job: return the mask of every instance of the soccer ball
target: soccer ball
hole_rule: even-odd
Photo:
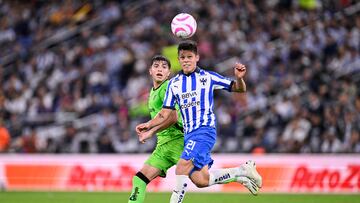
[[[189,14],[185,13],[181,13],[177,15],[172,19],[171,26],[172,33],[176,36],[182,38],[189,38],[195,34],[197,26],[196,19],[195,21],[194,17]]]

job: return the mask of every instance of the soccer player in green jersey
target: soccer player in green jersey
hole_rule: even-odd
[[[157,132],[157,146],[151,155],[144,164],[141,170],[133,177],[132,182],[133,183],[131,196],[130,197],[128,203],[140,203],[144,202],[146,188],[147,184],[158,176],[165,177],[168,169],[177,163],[183,150],[184,141],[181,117],[177,115],[180,111],[174,111],[174,113],[160,126],[144,133],[139,133],[139,141],[143,143]],[[157,55],[152,58],[151,65],[149,72],[152,78],[153,84],[153,88],[151,89],[148,101],[148,106],[150,110],[151,119],[152,117],[153,119],[162,108],[165,95],[169,80],[171,64],[169,60],[163,56]]]

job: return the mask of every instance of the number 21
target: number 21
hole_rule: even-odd
[[[196,144],[196,141],[190,140],[189,141],[186,146],[186,149],[193,150]]]

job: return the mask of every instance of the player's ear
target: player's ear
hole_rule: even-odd
[[[200,58],[200,55],[198,54],[196,54],[195,59],[196,57],[196,62],[198,62]]]

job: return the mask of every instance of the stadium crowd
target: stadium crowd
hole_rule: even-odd
[[[192,1],[46,1],[36,0],[20,3],[2,0],[0,4],[0,111],[0,152],[13,153],[135,153],[150,152],[156,143],[154,139],[140,146],[134,128],[137,123],[148,119],[147,98],[151,85],[147,70],[152,56],[161,52],[163,47],[174,45],[179,41],[172,35],[169,27],[172,17],[181,12],[188,12],[197,19],[198,27],[194,40],[198,42],[200,55],[200,67],[217,71],[230,77],[232,73],[226,60],[234,56],[249,68],[246,78],[249,91],[245,94],[233,95],[225,93],[217,94],[215,110],[217,115],[219,136],[215,151],[230,153],[236,152],[279,153],[360,153],[360,25],[359,4],[352,0],[302,1],[281,0],[277,1],[206,0]]]

